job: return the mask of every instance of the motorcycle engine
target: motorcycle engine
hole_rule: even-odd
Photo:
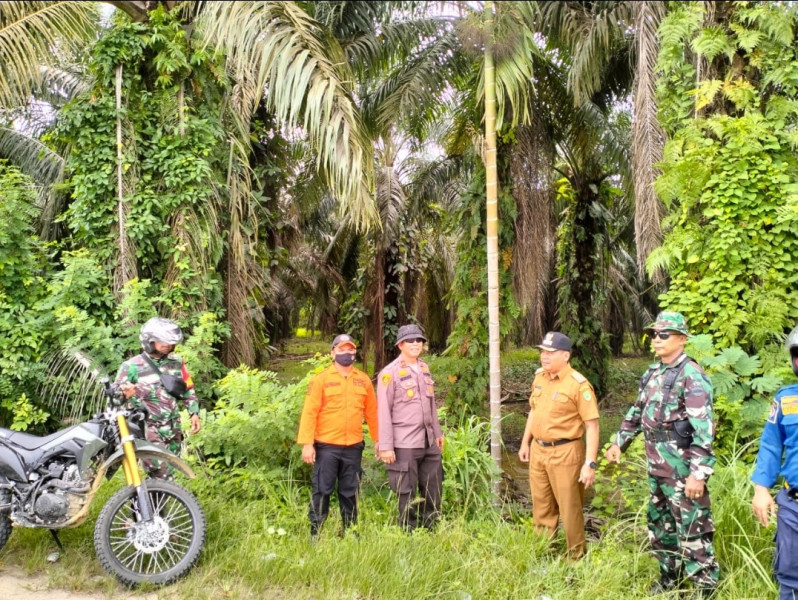
[[[54,463],[48,466],[48,473],[52,478],[43,485],[40,493],[36,496],[33,511],[38,521],[50,524],[54,524],[64,519],[70,515],[70,508],[73,507],[73,513],[81,507],[85,501],[84,493],[89,491],[91,482],[83,480],[80,476],[77,466],[73,464],[66,467],[58,463]]]
[[[36,500],[34,510],[37,516],[44,521],[49,522],[57,521],[66,515],[69,507],[69,502],[64,492],[60,491],[55,493],[47,492],[43,492]]]

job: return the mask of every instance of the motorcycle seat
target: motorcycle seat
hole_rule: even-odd
[[[43,446],[49,442],[62,436],[71,429],[79,426],[74,426],[67,429],[61,430],[47,436],[41,437],[15,431],[0,428],[0,437],[12,444],[27,450],[34,450]]]

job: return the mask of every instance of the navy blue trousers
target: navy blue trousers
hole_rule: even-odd
[[[776,495],[776,502],[778,506],[777,518],[776,547],[774,562],[774,573],[780,587],[780,600],[798,600],[798,502],[789,496],[787,489],[783,489]]]

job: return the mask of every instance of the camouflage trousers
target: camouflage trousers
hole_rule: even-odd
[[[167,450],[176,456],[180,455],[182,439],[182,434],[179,421],[176,424],[171,421],[161,422],[147,421],[146,426],[146,432],[145,436],[148,441]],[[149,477],[161,479],[174,479],[174,472],[170,465],[164,461],[156,459],[142,459],[142,464]]]
[[[659,562],[662,576],[677,580],[685,576],[698,585],[714,587],[718,584],[719,568],[714,554],[713,539],[715,529],[711,512],[710,498],[706,488],[702,497],[695,499],[687,498],[684,493],[685,481],[681,479],[648,475],[650,496],[648,510],[648,531],[653,553]]]

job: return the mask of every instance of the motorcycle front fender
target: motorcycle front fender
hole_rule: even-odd
[[[193,478],[196,476],[192,469],[181,459],[168,451],[145,440],[135,439],[133,441],[137,458],[142,459],[153,459],[162,460],[168,463],[188,477]],[[116,465],[121,462],[124,457],[124,451],[120,448],[104,462],[99,469],[98,474],[103,474]]]

